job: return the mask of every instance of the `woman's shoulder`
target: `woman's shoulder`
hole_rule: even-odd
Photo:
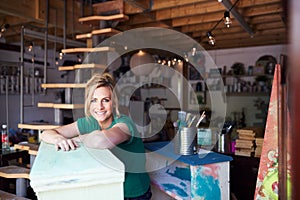
[[[115,120],[117,123],[121,122],[132,121],[130,117],[124,114],[120,114],[119,116],[115,116]]]

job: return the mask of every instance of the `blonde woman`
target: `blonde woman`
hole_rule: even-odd
[[[85,116],[70,124],[62,126],[56,129],[46,130],[40,135],[43,142],[54,144],[57,150],[67,151],[74,150],[79,147],[79,142],[82,142],[84,146],[91,148],[104,149],[109,149],[125,164],[124,200],[144,200],[151,199],[150,181],[148,173],[145,170],[145,152],[143,143],[139,133],[133,121],[127,115],[121,115],[118,111],[117,101],[116,96],[113,91],[115,83],[113,77],[109,74],[106,73],[102,74],[95,74],[87,83],[85,90]]]

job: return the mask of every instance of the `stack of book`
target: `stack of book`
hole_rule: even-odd
[[[238,139],[236,139],[235,149],[235,153],[236,155],[249,156],[249,157],[253,155],[255,150],[255,137],[256,133],[252,130],[244,129],[237,129],[238,137]]]
[[[255,143],[256,145],[255,152],[254,156],[256,157],[260,157],[261,155],[262,149],[264,138],[255,138]]]

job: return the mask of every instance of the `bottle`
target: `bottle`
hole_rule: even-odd
[[[2,150],[8,150],[10,149],[9,138],[7,130],[7,125],[3,124],[5,125],[2,125],[1,135],[2,141]]]

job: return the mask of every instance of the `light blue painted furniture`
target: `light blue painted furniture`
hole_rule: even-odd
[[[221,200],[230,200],[229,163],[232,159],[230,156],[227,156],[213,152],[209,152],[204,150],[201,154],[181,156],[174,153],[174,146],[172,142],[155,142],[151,143],[144,143],[147,150],[147,168],[150,172],[150,176],[152,184],[175,199],[186,200],[190,199]]]
[[[29,174],[30,183],[38,198],[38,199],[49,200],[57,199],[88,200],[100,199],[123,200],[124,164],[116,158],[109,150],[104,150],[90,149],[83,146],[74,151],[62,152],[64,151],[56,151],[53,145],[42,142],[40,145],[38,154],[31,169],[30,176]]]

